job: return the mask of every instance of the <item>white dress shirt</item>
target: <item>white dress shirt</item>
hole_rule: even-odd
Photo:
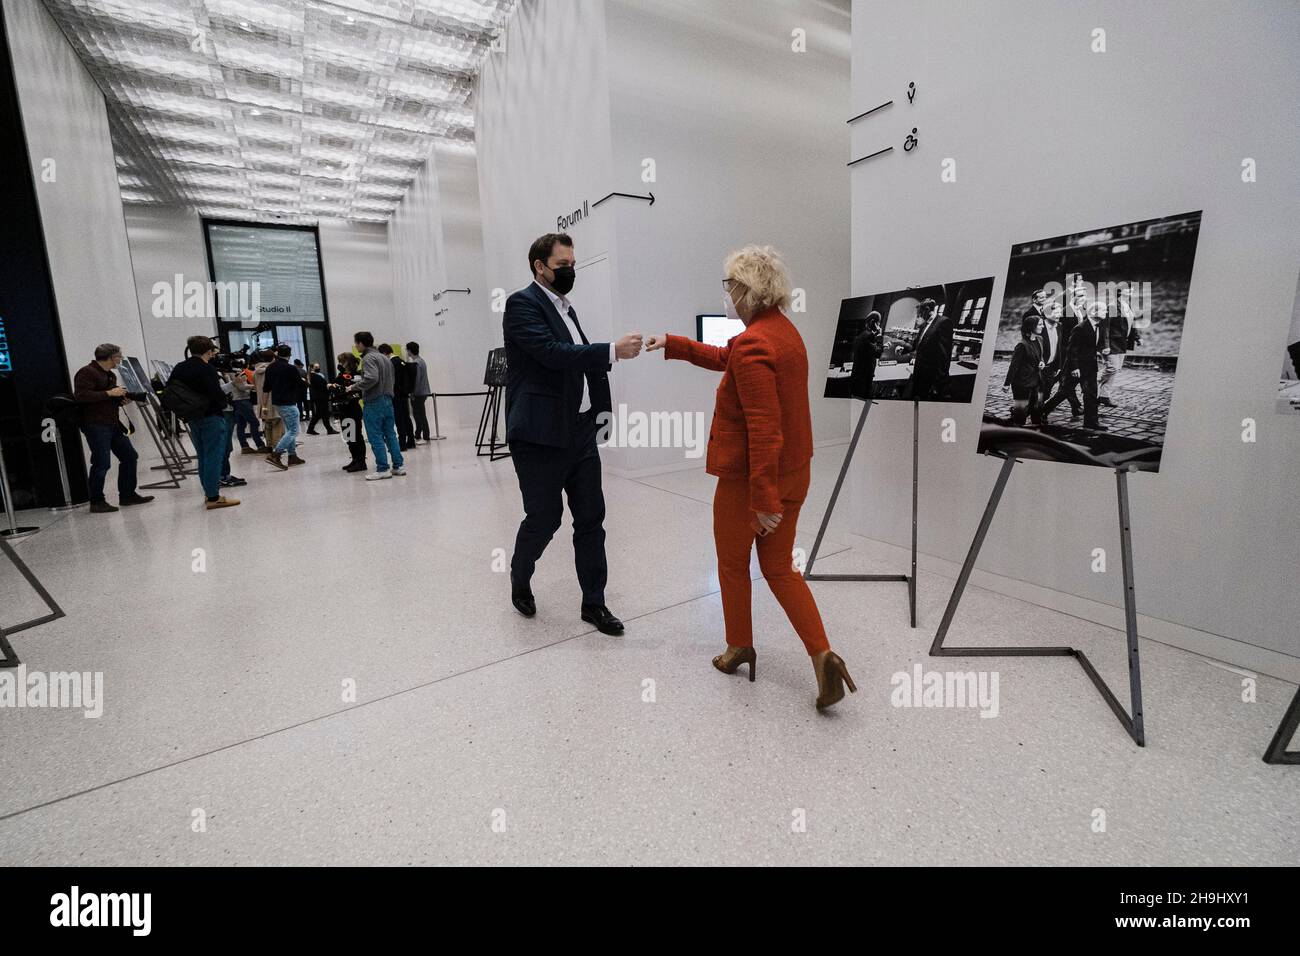
[[[584,340],[570,314],[571,304],[567,298],[559,295],[539,282],[534,280],[551,301],[568,330],[574,344],[581,344]],[[580,414],[589,411],[591,407],[588,384],[585,373],[582,375],[583,392],[579,410]],[[610,359],[609,363],[612,367],[617,360],[615,344],[611,342],[609,346]]]
[[[1058,353],[1058,342],[1059,336],[1056,324],[1044,322],[1045,327],[1044,331],[1050,346],[1049,350],[1051,358],[1055,358]],[[1048,361],[1048,357],[1044,355],[1044,361]]]

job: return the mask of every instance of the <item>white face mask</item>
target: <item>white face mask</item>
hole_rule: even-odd
[[[737,321],[743,321],[737,311],[736,306],[730,292],[724,291],[723,300],[725,313],[730,320]]]

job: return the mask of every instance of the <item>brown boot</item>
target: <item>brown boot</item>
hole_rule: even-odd
[[[305,460],[301,458],[295,453],[291,453],[288,459],[288,466],[305,464]]]
[[[817,709],[822,710],[840,701],[844,696],[844,687],[847,683],[850,692],[856,693],[856,687],[850,676],[842,659],[832,651],[828,650],[813,656],[812,661],[818,683]]]
[[[264,460],[268,463],[282,470],[288,470],[289,465],[284,462],[279,454],[271,451]]]
[[[230,499],[222,496],[213,501],[206,501],[206,510],[212,510],[236,506],[240,504],[239,499]]]

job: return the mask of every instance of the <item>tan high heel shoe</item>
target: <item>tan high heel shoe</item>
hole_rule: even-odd
[[[840,701],[844,696],[844,687],[846,683],[850,692],[856,693],[856,687],[842,659],[834,651],[827,650],[813,657],[812,661],[818,683],[817,709],[822,710]]]
[[[719,670],[727,674],[734,674],[742,664],[748,664],[748,674],[750,683],[755,681],[756,652],[753,647],[745,647],[729,646],[724,653],[713,658],[712,663]]]

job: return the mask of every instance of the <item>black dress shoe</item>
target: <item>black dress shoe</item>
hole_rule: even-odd
[[[367,466],[366,462],[353,462],[348,465],[344,466],[342,470],[353,473],[366,471],[368,466]]]
[[[620,635],[624,633],[624,625],[619,619],[615,617],[605,605],[594,605],[584,604],[581,608],[581,617],[583,621],[592,624],[601,632],[608,635]]]
[[[1090,424],[1085,424],[1085,428],[1096,431],[1108,431],[1109,429],[1105,426],[1099,423],[1094,423]]]
[[[136,494],[129,496],[119,498],[119,505],[123,507],[144,504],[154,500],[154,496],[143,496]]]
[[[511,599],[514,606],[521,614],[527,617],[533,617],[536,613],[536,608],[535,599],[530,590],[512,590],[512,594]]]
[[[1111,407],[1115,407],[1115,403],[1111,399],[1106,397],[1098,398],[1098,404],[1102,406]]]
[[[120,509],[109,504],[104,500],[90,501],[89,513],[96,514],[114,513]]]

